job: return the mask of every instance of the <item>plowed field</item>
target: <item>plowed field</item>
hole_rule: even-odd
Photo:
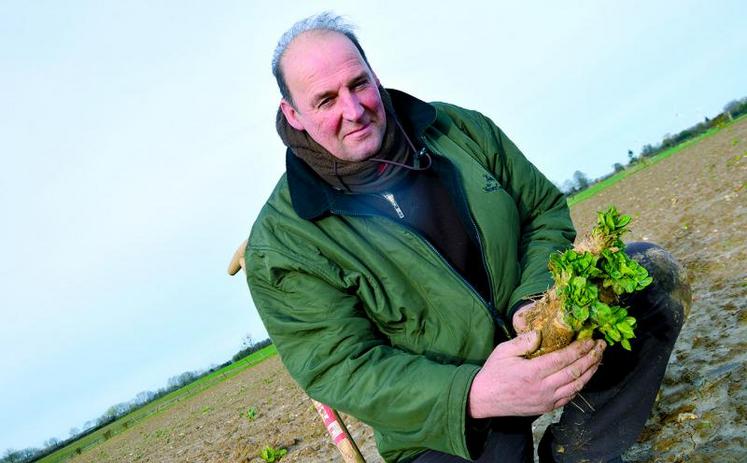
[[[747,402],[745,364],[747,355],[747,203],[745,198],[747,177],[747,118],[623,180],[571,209],[578,230],[589,230],[598,211],[610,204],[635,217],[628,240],[653,241],[665,247],[686,266],[693,287],[694,303],[673,354],[658,400],[638,443],[626,455],[627,461],[652,462],[734,462],[747,460]],[[309,400],[288,376],[277,356],[135,425],[72,460],[77,463],[128,462],[260,462],[259,453],[266,444],[289,450],[282,462],[341,461]],[[379,461],[370,429],[350,417],[347,423],[369,463]],[[537,436],[555,416],[550,414],[535,422]],[[250,420],[245,414],[250,407],[256,408],[257,416]]]

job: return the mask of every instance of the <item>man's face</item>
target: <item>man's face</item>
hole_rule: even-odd
[[[295,106],[282,99],[281,109],[292,127],[298,130],[305,130],[318,143],[337,158],[348,161],[362,161],[376,153],[381,146],[386,126],[386,115],[378,88],[379,81],[365,62],[353,43],[344,35],[332,32],[311,31],[300,35],[291,43],[281,61],[283,73]]]

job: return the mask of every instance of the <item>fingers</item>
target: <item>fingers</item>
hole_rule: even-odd
[[[584,341],[575,341],[566,347],[550,353],[541,356],[533,360],[546,372],[546,376],[550,376],[554,373],[564,369],[589,353],[594,348],[595,344],[594,340],[589,339]]]
[[[525,317],[525,313],[517,312],[513,318],[513,328],[516,333],[521,333],[525,331],[527,327],[527,323]]]
[[[560,387],[576,380],[584,374],[589,369],[597,365],[601,360],[605,345],[603,341],[598,341],[594,344],[594,348],[590,350],[584,355],[566,367],[548,376],[545,380],[548,384],[556,387]]]
[[[598,369],[599,363],[597,363],[577,379],[570,383],[562,387],[556,391],[557,402],[561,402],[566,401],[566,403],[573,399],[584,387]]]
[[[517,357],[526,355],[531,353],[538,349],[540,345],[541,337],[539,331],[530,331],[519,335],[515,338],[500,344],[495,351],[503,357]]]
[[[556,400],[567,397],[571,397],[580,391],[590,379],[599,367],[606,344],[601,340],[596,343],[595,347],[582,357],[570,365],[566,368],[555,373],[546,379],[547,384],[556,389],[554,396]]]
[[[515,332],[519,333],[523,332],[527,329],[527,325],[526,316],[528,312],[535,304],[534,301],[526,304],[516,311],[512,319],[512,322]]]
[[[575,396],[576,395],[572,395],[572,396],[562,398],[562,399],[556,401],[553,405],[553,410],[557,408],[565,406],[567,404],[572,401]]]

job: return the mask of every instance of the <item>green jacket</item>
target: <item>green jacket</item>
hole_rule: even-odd
[[[550,252],[570,246],[575,234],[564,197],[522,154],[497,126],[481,114],[444,103],[427,104],[401,92],[390,91],[398,113],[434,157],[434,165],[440,165],[458,205],[469,213],[491,284],[492,301],[485,301],[419,233],[365,206],[353,196],[332,189],[289,151],[286,170],[253,226],[245,256],[247,280],[256,307],[290,374],[311,397],[352,415],[373,426],[379,451],[387,461],[406,461],[428,448],[470,459],[465,429],[467,397],[473,378],[497,343],[510,337],[511,308],[531,296],[544,292],[552,283],[546,266]]]

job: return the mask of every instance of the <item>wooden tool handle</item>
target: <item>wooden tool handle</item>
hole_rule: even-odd
[[[337,412],[337,411],[326,405],[312,399],[314,406],[322,419],[327,430],[333,442],[340,452],[345,463],[365,463],[363,456],[349,433],[342,419]]]
[[[338,449],[345,463],[365,463],[363,456],[349,433],[342,419],[337,412],[337,411],[326,405],[312,399],[312,401],[334,443]],[[245,261],[244,256],[247,245],[246,239],[236,250],[230,262],[227,270],[229,275],[234,275],[245,268]]]
[[[246,266],[245,265],[244,255],[247,245],[247,240],[245,240],[236,250],[230,262],[227,270],[229,275],[234,275]]]

